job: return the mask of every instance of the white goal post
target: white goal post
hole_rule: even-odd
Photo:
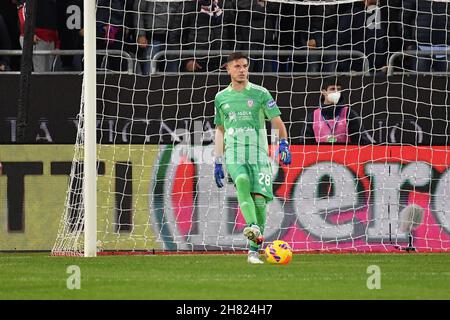
[[[97,139],[96,127],[97,111],[97,97],[96,46],[96,6],[95,1],[85,1],[84,6],[84,21],[85,25],[84,30],[84,76],[83,81],[84,103],[84,126],[85,132],[84,137],[84,191],[83,189],[85,218],[84,225],[84,257],[93,257],[97,255],[97,153],[96,149]]]

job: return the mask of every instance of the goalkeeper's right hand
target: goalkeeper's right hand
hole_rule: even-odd
[[[223,179],[225,178],[222,164],[222,160],[221,158],[217,158],[215,161],[215,165],[214,174],[216,184],[218,188],[222,188],[223,186],[222,178]]]

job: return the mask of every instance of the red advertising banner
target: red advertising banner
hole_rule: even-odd
[[[362,251],[391,251],[407,245],[409,241],[408,232],[402,232],[402,223],[412,222],[413,217],[401,215],[405,208],[417,208],[420,212],[417,223],[410,226],[413,241],[412,245],[420,250],[447,251],[450,247],[450,174],[448,170],[450,163],[450,155],[448,147],[378,146],[293,146],[293,165],[283,169],[286,179],[277,192],[277,196],[293,200],[298,208],[298,222],[282,237],[299,250],[339,250],[346,249]],[[328,185],[328,189],[320,196],[320,184]],[[322,217],[313,219],[314,215]],[[326,232],[327,228],[333,232]]]
[[[414,248],[419,251],[450,251],[450,155],[448,147],[384,146],[305,146],[295,145],[291,148],[294,162],[288,167],[281,166],[274,162],[273,175],[275,198],[268,206],[265,236],[267,241],[282,239],[290,243],[296,251],[313,251],[398,252]],[[179,151],[179,147],[164,147],[160,153],[157,174],[151,206],[154,213],[156,230],[166,249],[223,250],[246,249],[246,242],[242,235],[245,222],[240,212],[234,186],[230,179],[223,191],[215,186],[211,162],[212,146],[193,147],[191,155]]]

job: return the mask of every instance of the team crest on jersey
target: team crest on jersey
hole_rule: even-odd
[[[248,107],[251,108],[253,106],[254,102],[251,98],[250,100],[247,101]]]

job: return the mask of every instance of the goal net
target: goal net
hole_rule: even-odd
[[[97,51],[97,177],[88,177],[83,173],[85,116],[83,98],[78,119],[79,127],[65,207],[53,251],[55,255],[82,255],[84,250],[85,217],[83,187],[87,178],[96,181],[96,247],[98,252],[221,251],[247,250],[249,245],[242,233],[245,223],[238,205],[235,187],[229,176],[223,189],[216,188],[213,175],[214,123],[214,97],[231,82],[223,64],[230,52],[241,51],[249,56],[250,81],[267,88],[276,101],[288,130],[293,161],[290,166],[281,165],[277,158],[277,140],[268,123],[269,153],[272,163],[274,200],[268,205],[265,242],[283,238],[297,251],[379,251],[388,252],[401,250],[448,251],[450,247],[449,93],[450,1],[407,0],[277,1],[200,0],[196,1],[96,1]],[[331,104],[325,100],[329,79],[342,88],[339,101]],[[85,75],[96,70],[84,70]]]

